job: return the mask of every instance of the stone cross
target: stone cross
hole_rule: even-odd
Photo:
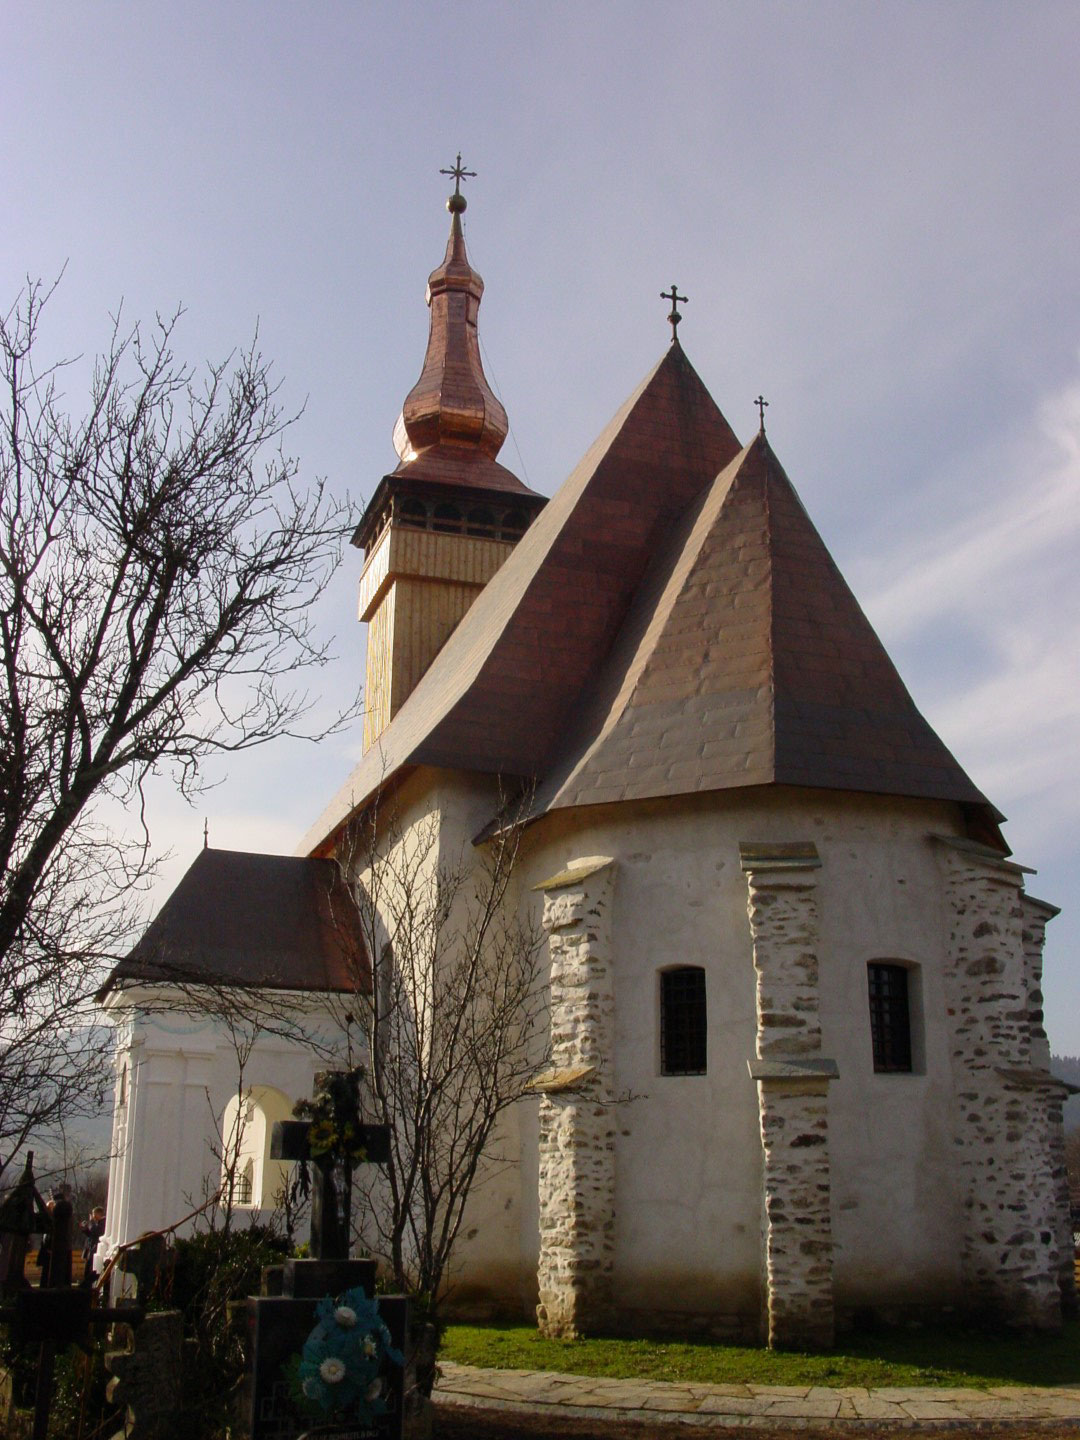
[[[350,1241],[352,1170],[360,1163],[386,1164],[389,1159],[389,1125],[366,1125],[359,1121],[354,1104],[350,1106],[354,1148],[363,1148],[364,1158],[357,1161],[335,1149],[325,1153],[312,1153],[311,1132],[320,1121],[302,1120],[275,1122],[272,1129],[270,1154],[273,1159],[311,1163],[313,1170],[310,1250],[313,1258],[320,1260],[348,1260]],[[316,1077],[317,1086],[325,1094],[340,1094],[349,1089],[347,1073],[330,1072]]]

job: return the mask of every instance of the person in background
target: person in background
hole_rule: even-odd
[[[105,1227],[105,1209],[99,1205],[93,1208],[87,1221],[83,1222],[80,1227],[84,1237],[82,1252],[84,1267],[82,1284],[87,1287],[91,1287],[96,1276],[94,1266],[95,1253]]]

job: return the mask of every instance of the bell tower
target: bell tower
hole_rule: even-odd
[[[461,221],[467,203],[459,185],[473,173],[462,169],[460,156],[447,172],[456,182],[447,204],[452,223],[444,260],[429,276],[426,300],[431,312],[428,344],[421,375],[406,398],[393,435],[400,464],[381,480],[352,538],[366,555],[360,582],[359,617],[368,624],[364,737],[365,752],[390,722],[484,585],[493,576],[546,501],[495,460],[509,429],[506,412],[487,384],[480,357],[476,322],[484,283],[468,261]]]

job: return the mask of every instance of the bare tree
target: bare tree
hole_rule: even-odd
[[[66,414],[58,386],[64,366],[38,363],[33,348],[49,292],[33,282],[0,324],[0,1124],[0,1170],[31,1132],[97,1095],[107,1058],[85,1032],[89,998],[131,929],[133,896],[149,869],[142,785],[151,774],[166,769],[186,795],[198,786],[205,757],[258,744],[290,730],[307,706],[296,677],[327,658],[311,629],[309,608],[336,561],[347,516],[317,485],[307,494],[297,489],[297,464],[279,448],[286,425],[270,370],[255,345],[198,375],[173,355],[177,316],[157,322],[151,335],[115,323],[106,353],[96,362],[84,417]],[[105,800],[121,800],[144,818],[140,840],[111,836],[102,815]]]
[[[470,1193],[482,1171],[500,1163],[496,1147],[500,1118],[524,1096],[544,1057],[540,1021],[546,1004],[540,976],[540,935],[519,917],[512,885],[521,826],[510,825],[484,846],[450,864],[439,858],[440,836],[435,816],[400,832],[371,815],[353,827],[343,844],[342,861],[356,875],[358,900],[374,971],[372,988],[355,996],[367,1022],[357,1029],[367,1042],[367,1093],[374,1120],[390,1126],[390,1160],[382,1174],[361,1171],[358,1183],[367,1201],[366,1221],[398,1287],[422,1298],[434,1315],[443,1295]]]

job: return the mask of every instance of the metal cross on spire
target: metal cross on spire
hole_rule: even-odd
[[[672,309],[667,318],[672,327],[672,338],[671,343],[675,343],[677,336],[677,327],[682,317],[677,308],[679,302],[688,303],[688,297],[679,294],[675,283],[673,281],[670,292],[661,292],[660,298],[670,299],[672,303]]]
[[[759,426],[759,432],[763,437],[765,434],[765,419],[764,412],[769,403],[760,393],[754,403],[759,410],[759,415],[760,419]]]
[[[460,190],[462,180],[470,178],[476,178],[476,172],[470,171],[462,166],[461,153],[458,152],[455,165],[451,167],[441,168],[439,173],[455,179],[455,190],[453,196],[447,202],[448,208],[452,211],[463,211],[466,207],[466,201]]]

